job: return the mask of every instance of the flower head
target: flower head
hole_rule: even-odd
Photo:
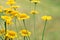
[[[0,12],[3,12],[3,8],[2,10],[3,6],[0,6]]]
[[[32,3],[40,3],[40,0],[31,0]]]
[[[12,18],[9,16],[1,16],[2,19],[5,20],[6,23],[8,24],[12,24]]]
[[[2,8],[1,10],[0,8],[0,13],[3,12]]]
[[[31,14],[38,14],[38,11],[34,10],[33,11],[32,9]]]
[[[42,16],[41,18],[44,20],[51,20],[53,18],[50,16]]]
[[[5,20],[5,21],[10,20],[11,20],[13,19],[9,16],[1,16],[1,18]]]
[[[14,38],[17,37],[17,33],[14,31],[8,31],[6,35],[6,36],[10,38]]]
[[[0,29],[0,35],[4,34],[5,32],[5,30],[4,29]]]
[[[31,34],[32,33],[27,30],[21,30],[20,33],[22,36],[30,36]]]
[[[18,16],[19,12],[17,11],[12,11],[10,14],[13,16]]]
[[[6,3],[6,4],[11,5],[15,4],[16,2],[13,0],[8,0]]]
[[[5,8],[4,11],[6,14],[10,14],[13,10],[10,8]]]
[[[20,14],[18,18],[19,19],[23,19],[21,20],[26,19],[30,18],[27,14],[23,13],[24,14]]]
[[[7,19],[6,24],[10,25],[14,23],[13,22],[9,20],[8,21]]]

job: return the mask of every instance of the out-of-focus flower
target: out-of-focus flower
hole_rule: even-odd
[[[9,16],[1,16],[1,18],[5,20],[5,21],[10,20],[11,20],[13,19]]]
[[[31,14],[38,14],[38,11],[34,10],[33,11],[32,9]]]
[[[4,29],[0,29],[0,35],[4,34],[5,32],[5,30]]]
[[[12,19],[10,16],[1,16],[2,19],[5,20],[6,23],[9,24],[13,24]]]
[[[0,12],[3,12],[2,8],[1,10],[0,8]]]
[[[6,4],[11,5],[15,4],[16,2],[13,0],[8,0],[6,3]]]
[[[2,7],[4,6],[0,6],[0,9],[4,8]]]
[[[32,3],[40,3],[40,0],[31,0]]]
[[[13,16],[18,16],[19,12],[17,11],[12,11],[11,14]]]
[[[18,18],[20,20],[21,18],[21,20],[30,18],[31,17],[24,13],[22,14],[20,14]]]
[[[21,7],[19,6],[12,6],[10,7],[15,9]]]
[[[6,14],[10,14],[13,10],[10,8],[5,8],[4,11]]]
[[[32,33],[27,30],[21,30],[20,33],[22,36],[30,36],[31,34]]]
[[[53,18],[50,16],[42,16],[41,18],[44,20],[51,20]]]
[[[3,6],[0,6],[0,12],[3,12]]]
[[[13,22],[9,20],[8,21],[7,19],[6,24],[10,25],[14,23]]]
[[[6,35],[7,37],[12,38],[16,38],[17,37],[17,33],[14,31],[8,31]]]
[[[18,16],[19,12],[14,10],[11,8],[6,8],[5,10],[4,8],[4,12],[5,12],[7,16],[9,14],[13,16]]]

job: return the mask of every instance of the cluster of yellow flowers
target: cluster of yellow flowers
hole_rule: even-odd
[[[5,15],[1,15],[1,17],[4,21],[5,22],[7,23],[5,24],[12,24],[14,22],[12,21],[15,17],[19,20],[23,20],[28,19],[31,17],[29,16],[25,13],[20,13],[19,11],[15,10],[21,6],[14,6],[14,4],[16,4],[15,0],[9,0],[6,2],[9,6],[10,4],[10,8],[8,8],[2,9],[2,6],[0,6],[0,12],[3,12],[4,14]],[[16,38],[17,37],[17,33],[15,31],[9,30],[11,31],[8,30],[6,34],[7,37],[10,38]],[[30,36],[31,34],[31,32],[25,29],[24,29],[19,32],[22,36]],[[45,21],[47,20],[51,20],[53,18],[50,16],[42,16],[41,19]],[[38,11],[34,10],[33,10],[29,13],[32,14],[38,14]],[[38,0],[31,0],[32,3],[40,3],[40,1]],[[0,29],[0,34],[2,34],[6,31],[2,29],[1,31]]]
[[[17,33],[15,31],[11,30],[7,30],[7,32],[6,37],[11,38],[16,38],[17,37]],[[32,33],[27,30],[23,30],[25,29],[21,30],[19,33],[23,36],[30,36],[31,34]],[[0,30],[0,35],[4,34],[5,32],[5,30],[3,29]]]
[[[15,2],[16,4],[15,0],[9,0],[6,2],[9,6],[10,4],[10,8],[7,8],[3,9],[3,14],[5,15],[1,15],[1,18],[5,21],[3,22],[7,22],[5,23],[10,25],[14,22],[12,22],[13,18],[15,18],[15,17],[19,20],[24,20],[30,18],[30,16],[29,16],[25,13],[21,13],[16,10],[16,9],[20,7],[21,6],[14,6]],[[17,33],[15,31],[11,30],[9,32],[9,29],[5,35],[7,35],[4,37],[12,38],[16,38],[17,37]],[[23,36],[30,36],[31,34],[32,33],[27,30],[21,30],[19,33]],[[3,30],[4,29],[0,30],[0,34],[1,34],[5,33],[5,29]],[[0,10],[1,8],[0,12],[2,12],[2,6],[0,6]]]

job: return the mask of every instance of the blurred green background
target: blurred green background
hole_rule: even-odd
[[[42,30],[43,30],[43,26],[44,26],[44,21],[41,19],[41,16],[44,16],[44,15],[51,15],[52,16],[52,20],[51,21],[48,21],[47,26],[46,25],[45,36],[44,36],[44,40],[60,40],[60,0],[40,0],[40,3],[39,4],[38,3],[36,7],[37,9],[36,9],[40,13],[36,15],[36,32],[37,34],[36,35],[37,40],[41,40],[41,37],[42,37]],[[30,19],[26,20],[26,26],[28,30],[31,31],[32,35],[31,35],[31,40],[33,40],[33,37],[34,35],[33,35],[33,25],[34,23],[33,22],[34,20],[33,20],[33,15],[30,14],[30,11],[33,9],[34,6],[34,4],[30,2],[29,0],[16,0],[17,3],[16,3],[16,5],[19,5],[21,7],[18,9],[20,13],[21,12],[21,13],[26,13],[32,17]],[[6,2],[7,0],[0,0],[0,5],[4,6],[4,8],[6,8],[9,7],[9,5],[6,5]],[[19,31],[21,27],[23,27],[23,25],[22,25],[24,23],[20,22],[22,24],[19,26],[19,23],[17,22],[17,25],[19,27],[18,30]],[[14,29],[16,31],[16,28],[14,27],[14,25],[12,25],[13,27],[9,27],[9,29],[12,29],[13,30]],[[2,26],[5,26],[2,24]],[[20,26],[22,26],[20,27]]]

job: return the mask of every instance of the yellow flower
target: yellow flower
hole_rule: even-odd
[[[10,7],[15,9],[21,7],[19,6],[12,6]]]
[[[42,16],[41,18],[44,20],[51,20],[53,18],[50,16]]]
[[[17,11],[12,11],[11,14],[13,16],[18,16],[19,12]]]
[[[22,14],[20,14],[18,18],[20,20],[21,18],[21,20],[30,18],[31,17],[24,13]]]
[[[0,12],[3,12],[2,8],[4,7],[2,6],[0,6]]]
[[[0,8],[0,12],[3,12],[2,8],[1,10]]]
[[[6,24],[10,24],[8,25],[13,24],[12,19],[12,17],[8,16],[1,16],[1,18],[5,20]]]
[[[21,30],[20,33],[22,36],[30,36],[31,34],[32,33],[27,30]]]
[[[11,21],[13,19],[9,16],[2,16],[0,17],[6,21],[9,21],[7,20]]]
[[[17,37],[17,33],[14,31],[8,31],[6,35],[6,36],[10,38],[14,38]]]
[[[34,10],[33,11],[32,9],[31,14],[38,14],[38,11]]]
[[[10,25],[14,23],[13,22],[9,20],[8,21],[7,19],[6,24]]]
[[[40,0],[31,0],[32,3],[40,3]]]
[[[6,4],[11,5],[15,4],[16,2],[13,0],[8,0],[6,3]]]
[[[10,14],[13,10],[11,8],[7,8],[5,10],[4,8],[4,12],[7,14]]]
[[[0,29],[0,35],[4,34],[5,32],[5,30],[4,29]]]
[[[0,9],[4,8],[2,7],[4,6],[0,6]]]

